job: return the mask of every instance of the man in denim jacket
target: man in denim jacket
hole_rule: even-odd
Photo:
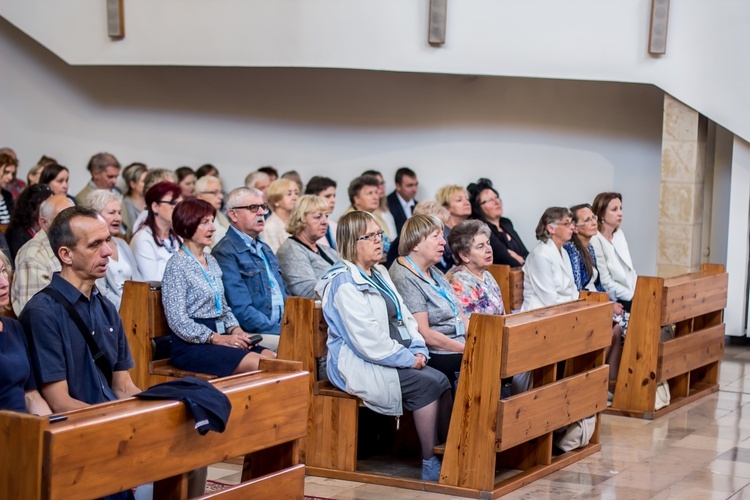
[[[224,237],[216,245],[211,252],[218,262],[223,272],[223,282],[227,301],[243,330],[263,334],[263,345],[275,351],[277,350],[281,320],[283,316],[284,300],[288,294],[277,259],[269,247],[259,236],[264,227],[265,215],[268,209],[261,192],[256,189],[244,188],[234,189],[227,197],[226,207],[231,226]]]

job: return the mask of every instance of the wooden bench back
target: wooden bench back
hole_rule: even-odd
[[[503,467],[527,469],[536,465],[549,464],[552,459],[552,431],[602,411],[607,403],[608,366],[604,365],[603,349],[610,345],[611,337],[612,304],[583,300],[508,316],[472,315],[461,368],[440,481],[453,485],[488,491],[493,490],[496,452],[508,452],[500,460]],[[534,372],[533,389],[505,399],[500,399],[500,378],[525,371]],[[591,363],[579,372],[567,374],[563,379],[557,380],[557,362],[576,357],[592,357]],[[591,442],[592,446],[598,442],[598,432]]]
[[[523,303],[523,286],[524,276],[521,268],[512,268],[506,265],[490,265],[488,270],[498,284],[500,288],[506,312],[509,314],[520,309]]]
[[[668,380],[672,396],[668,411],[688,402],[701,391],[718,389],[718,362],[723,357],[725,326],[723,322],[723,310],[726,306],[728,276],[721,265],[704,264],[700,271],[669,278],[638,276],[629,325],[624,346],[613,406],[616,411],[635,416],[655,417],[656,384]],[[674,325],[675,337],[670,339],[661,339],[662,327]]]
[[[98,405],[68,413],[66,421],[50,424],[49,419],[0,411],[0,436],[10,433],[13,437],[10,443],[4,443],[0,469],[0,497],[32,499],[49,498],[79,499],[100,497],[150,482],[156,482],[154,498],[186,498],[184,473],[233,457],[283,445],[287,448],[286,465],[296,465],[295,443],[305,435],[309,397],[307,375],[297,363],[263,359],[261,372],[233,376],[213,381],[214,385],[228,396],[233,406],[224,433],[210,432],[202,437],[194,428],[195,422],[183,404],[176,401],[145,401],[134,398]],[[291,467],[273,481],[279,492],[289,491],[289,481],[296,485],[294,494],[273,497],[302,498],[304,467]],[[257,481],[235,488],[228,498],[250,498],[255,493],[267,490],[267,485],[261,489]]]
[[[217,377],[211,375],[190,372],[178,369],[172,366],[169,359],[154,360],[154,339],[169,336],[170,331],[162,303],[161,282],[148,282],[126,281],[124,285],[120,313],[124,328],[135,364],[130,373],[134,383],[140,388],[144,390],[152,385],[188,375],[197,376],[202,379],[209,380]]]

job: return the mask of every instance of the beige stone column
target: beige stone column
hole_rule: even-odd
[[[698,270],[701,262],[702,221],[704,191],[703,187],[706,167],[705,155],[708,121],[704,116],[665,93],[663,117],[662,154],[658,232],[657,275],[667,277]]]

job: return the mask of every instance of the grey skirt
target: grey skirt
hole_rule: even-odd
[[[443,392],[450,389],[449,381],[443,373],[429,366],[425,366],[421,370],[411,369],[397,369],[402,392],[403,407],[410,411],[417,410],[435,401],[441,396]]]

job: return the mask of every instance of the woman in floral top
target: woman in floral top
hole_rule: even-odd
[[[504,304],[498,284],[487,269],[493,262],[493,251],[490,242],[491,233],[489,228],[484,222],[474,219],[470,219],[459,223],[453,227],[449,236],[449,243],[454,259],[458,264],[447,275],[464,313],[468,318],[474,313],[493,315],[501,315],[505,314]],[[501,398],[506,398],[522,389],[512,389],[513,377],[502,379]],[[525,375],[518,378],[521,384],[529,376]]]
[[[477,220],[467,220],[454,226],[449,237],[449,242],[455,261],[459,263],[449,274],[452,286],[467,317],[474,313],[501,315],[505,313],[504,305],[499,287],[495,280],[487,270],[493,261],[493,252],[490,243],[490,231],[486,224]]]

